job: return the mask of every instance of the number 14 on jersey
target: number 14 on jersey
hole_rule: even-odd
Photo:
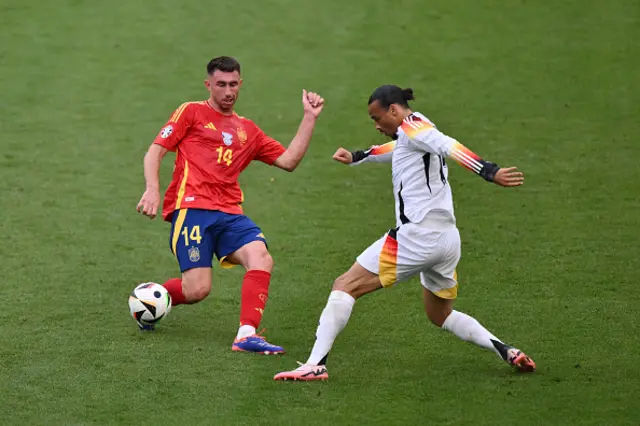
[[[224,162],[228,166],[232,165],[232,161],[233,151],[229,148],[225,149],[222,145],[215,150],[218,154],[218,164],[220,164]]]

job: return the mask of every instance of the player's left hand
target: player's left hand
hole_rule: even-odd
[[[508,168],[502,168],[497,171],[494,177],[493,183],[505,187],[513,187],[522,185],[524,182],[524,177],[523,173],[519,171],[516,167],[510,167]]]
[[[305,114],[311,114],[314,118],[318,117],[322,110],[324,105],[324,99],[318,94],[314,92],[308,92],[303,89],[302,100],[303,105]]]

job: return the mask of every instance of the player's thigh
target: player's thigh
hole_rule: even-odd
[[[215,236],[211,231],[216,221],[215,212],[205,210],[193,209],[182,209],[174,212],[170,237],[170,247],[177,259],[180,267],[181,272],[196,268],[211,268],[215,240]]]
[[[273,265],[273,261],[268,251],[266,239],[261,229],[249,218],[243,215],[226,215],[223,229],[220,232],[214,249],[216,256],[223,267],[228,268],[237,265],[243,265],[247,270],[256,269],[271,271]]]
[[[364,268],[363,266],[356,262],[352,266],[349,270],[336,279],[333,286],[333,290],[346,292],[356,299],[364,295],[383,288],[378,275]]]

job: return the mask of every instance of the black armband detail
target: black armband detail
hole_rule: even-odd
[[[482,164],[482,168],[479,173],[482,178],[489,182],[493,182],[495,175],[501,168],[495,163],[494,163],[480,159],[481,160],[477,160]]]
[[[363,150],[357,150],[359,151],[355,151],[351,152],[352,156],[352,162],[355,163],[359,162],[363,160],[369,156],[369,152],[370,150],[365,151]]]

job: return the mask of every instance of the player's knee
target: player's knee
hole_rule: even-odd
[[[260,270],[264,271],[271,272],[273,268],[273,259],[269,252],[265,249],[254,252],[250,257],[247,266],[247,270]]]
[[[354,265],[349,271],[339,277],[334,281],[333,288],[334,291],[342,291],[347,293],[356,299],[380,289],[383,288],[379,276],[364,269],[358,265]]]
[[[195,303],[200,301],[204,299],[209,295],[211,290],[211,286],[208,287],[202,286],[187,290],[183,290],[185,297],[190,303]]]
[[[345,275],[343,275],[337,278],[336,278],[333,284],[332,290],[337,291],[343,291],[349,293],[348,289],[351,289],[350,283],[348,279],[346,279]]]
[[[195,303],[200,301],[206,298],[210,294],[211,288],[211,282],[207,282],[206,280],[183,281],[183,293],[186,300],[190,303]]]
[[[346,293],[350,295],[355,299],[357,299],[366,293],[365,289],[361,286],[358,280],[349,279],[345,274],[335,280],[333,285],[332,290],[337,291],[341,291]]]

